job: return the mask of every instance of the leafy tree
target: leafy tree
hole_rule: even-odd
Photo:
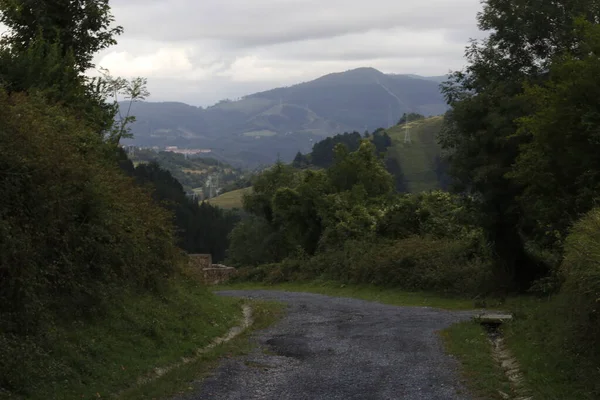
[[[335,146],[339,143],[344,144],[350,152],[357,150],[362,140],[360,133],[356,132],[349,133],[339,134],[325,139],[315,144],[311,154],[311,160],[313,165],[324,168],[330,166],[333,162]]]
[[[9,32],[0,42],[0,82],[8,92],[40,92],[52,102],[59,102],[81,117],[86,119],[105,139],[117,145],[122,137],[130,137],[127,126],[136,119],[130,115],[131,104],[148,96],[145,79],[140,77],[129,80],[111,77],[107,70],[101,70],[101,77],[90,78],[83,74],[94,65],[90,62],[96,52],[116,43],[114,37],[122,32],[122,27],[109,28],[113,20],[107,0],[62,0],[51,2],[36,0],[31,1],[17,0],[0,0],[0,21],[9,27]],[[123,113],[119,105],[119,95],[130,101],[127,111]]]
[[[337,192],[349,191],[359,184],[364,190],[367,197],[377,197],[389,195],[392,191],[393,185],[392,178],[376,155],[374,145],[368,141],[363,141],[356,152],[350,153],[343,145],[338,144],[335,149],[335,155],[334,164],[327,171],[330,184]]]
[[[404,113],[402,117],[398,121],[397,125],[402,125],[408,122],[425,119],[425,116],[421,114],[412,112],[410,113]]]
[[[214,261],[218,262],[224,259],[229,243],[228,237],[235,224],[239,221],[239,217],[231,212],[222,210],[207,203],[198,204],[196,200],[187,196],[181,184],[172,176],[170,172],[160,167],[158,163],[154,161],[147,164],[140,164],[134,168],[132,163],[121,150],[123,160],[120,166],[124,171],[135,178],[136,184],[149,188],[155,201],[172,213],[178,239],[177,244],[188,253],[207,253],[212,255]]]
[[[93,67],[92,60],[94,55],[99,51],[117,43],[114,37],[121,34],[123,30],[120,26],[110,28],[114,20],[111,12],[108,0],[56,0],[52,1],[38,0],[0,0],[0,22],[6,25],[10,31],[4,42],[15,51],[25,52],[38,40],[58,44],[64,58],[68,55],[73,57],[76,70],[81,73]]]
[[[600,9],[599,3],[594,0],[571,2],[551,2],[539,0],[487,0],[478,18],[479,29],[491,32],[488,38],[475,42],[465,51],[469,64],[464,71],[454,73],[442,89],[452,110],[446,115],[446,124],[441,136],[442,146],[449,151],[450,172],[455,180],[458,189],[480,194],[486,218],[483,222],[504,268],[523,288],[543,272],[525,252],[520,229],[523,214],[517,199],[523,189],[518,182],[507,178],[519,152],[519,146],[527,142],[528,138],[521,135],[514,135],[518,128],[515,120],[531,113],[531,105],[522,96],[524,82],[535,84],[544,80],[553,57],[565,51],[577,51],[577,40],[573,34],[575,25],[574,18],[582,15],[590,21],[597,21]]]
[[[295,168],[300,168],[300,169],[308,167],[310,164],[310,158],[308,155],[304,155],[300,152],[298,152],[295,157],[291,165]]]
[[[376,130],[373,134],[372,139],[372,143],[373,143],[378,154],[381,154],[386,152],[388,148],[392,145],[392,141],[389,135],[383,130]]]
[[[542,85],[527,86],[523,98],[533,106],[534,113],[520,119],[518,136],[525,138],[526,143],[522,145],[513,170],[506,175],[524,188],[518,200],[527,217],[523,223],[540,243],[547,245],[560,244],[574,221],[594,207],[600,194],[600,135],[598,129],[600,125],[600,114],[597,107],[597,99],[600,94],[600,85],[597,78],[600,72],[600,28],[582,21],[577,28],[581,39],[577,47],[582,57],[567,53],[558,58],[550,68],[548,81]]]
[[[180,259],[168,213],[155,204],[149,194],[123,175],[105,155],[113,148],[104,143],[85,121],[59,105],[51,105],[41,96],[14,93],[10,95],[0,90],[0,185],[0,322],[4,332],[33,334],[46,326],[58,315],[67,320],[89,316],[104,310],[107,300],[128,288],[151,290],[159,290],[165,278],[174,273]]]
[[[392,175],[394,181],[394,185],[396,192],[401,193],[405,193],[409,192],[409,188],[399,162],[397,158],[389,155],[387,155],[384,161],[386,170]]]

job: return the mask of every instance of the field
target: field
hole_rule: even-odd
[[[435,169],[435,157],[441,154],[441,148],[436,139],[437,135],[441,129],[443,121],[443,116],[437,116],[413,122],[408,124],[411,139],[411,143],[404,143],[406,128],[405,126],[396,126],[387,130],[388,133],[392,139],[393,145],[389,151],[391,156],[399,161],[410,191],[415,192],[425,191],[437,189],[439,185]]]
[[[227,192],[221,195],[208,200],[206,201],[210,204],[216,206],[226,209],[242,208],[242,201],[243,195],[251,190],[251,188],[243,188],[245,189],[234,190],[236,191]]]

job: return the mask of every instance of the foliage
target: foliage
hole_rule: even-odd
[[[282,259],[286,255],[289,250],[289,246],[284,237],[274,230],[264,219],[256,217],[250,217],[237,224],[230,234],[230,247],[228,251],[227,263],[238,266],[243,265],[254,266],[263,263],[267,263]]]
[[[242,268],[240,279],[270,283],[292,282],[322,279],[348,284],[368,284],[380,287],[390,287],[413,291],[425,290],[439,293],[476,295],[491,289],[492,272],[490,262],[481,257],[481,252],[466,240],[458,241],[417,237],[394,241],[379,240],[368,241],[364,239],[346,241],[342,247],[322,251],[311,257],[294,255],[278,263],[267,264],[252,268]]]
[[[111,27],[114,19],[110,11],[109,0],[88,1],[84,0],[62,0],[51,2],[39,0],[30,1],[22,0],[1,0],[0,5],[0,22],[7,26],[10,31],[8,35],[4,40],[9,46],[19,52],[26,52],[38,38],[49,43],[59,44],[63,57],[70,53],[74,59],[76,71],[82,73],[93,67],[92,60],[96,53],[116,43],[114,37],[122,33],[122,26]]]
[[[0,315],[4,332],[33,333],[56,315],[70,319],[90,315],[103,310],[103,303],[123,286],[151,290],[159,290],[165,277],[172,274],[179,262],[179,251],[174,244],[172,227],[168,213],[155,205],[148,193],[132,184],[131,180],[122,175],[107,155],[112,153],[112,148],[102,142],[96,133],[89,129],[86,122],[75,117],[59,106],[47,104],[41,97],[18,94],[9,95],[0,91],[0,119],[3,129],[0,133],[0,241],[2,248],[0,262]]]
[[[592,349],[597,349],[600,345],[600,249],[598,243],[600,243],[600,209],[595,208],[582,219],[576,223],[566,240],[565,251],[565,257],[561,270],[564,281],[560,296],[567,299],[569,307],[565,312],[564,317],[568,320],[564,323],[572,328],[572,343],[581,351],[585,352]]]
[[[397,125],[403,125],[407,123],[419,120],[425,119],[425,116],[421,114],[412,112],[410,113],[404,113],[398,122]]]
[[[381,235],[390,238],[406,238],[413,235],[426,235],[438,238],[483,238],[483,233],[478,224],[477,210],[478,204],[473,198],[454,195],[441,191],[435,191],[399,196],[393,204],[387,208],[378,225],[378,230]]]
[[[567,233],[568,229],[579,216],[593,208],[600,193],[600,163],[597,156],[600,146],[599,126],[600,118],[595,99],[600,92],[597,76],[600,71],[600,29],[582,21],[578,27],[580,39],[579,51],[586,54],[582,57],[566,54],[557,59],[550,68],[548,81],[542,85],[528,86],[523,96],[533,107],[532,114],[520,119],[520,128],[517,134],[526,138],[526,143],[521,146],[514,168],[507,176],[524,187],[518,201],[528,218],[523,222],[524,228],[539,243],[548,247],[560,247]]]
[[[353,152],[357,150],[360,145],[362,138],[359,132],[348,133],[338,134],[332,137],[329,137],[316,143],[313,147],[310,157],[311,163],[316,166],[324,168],[330,166],[334,160],[334,148],[340,143],[345,145],[349,152]]]
[[[50,329],[25,337],[0,331],[0,398],[6,395],[11,399],[88,399],[116,397],[117,393],[136,385],[139,378],[153,373],[155,368],[168,366],[194,354],[196,349],[205,347],[216,337],[221,336],[238,321],[240,315],[239,300],[225,298],[214,295],[195,281],[180,276],[170,280],[162,298],[149,293],[140,293],[126,289],[110,300],[105,314],[96,316],[93,320],[59,322]],[[180,387],[187,383],[178,382]]]
[[[129,138],[133,137],[131,133],[129,125],[135,122],[136,118],[131,113],[131,108],[134,102],[142,101],[146,99],[150,94],[147,89],[147,79],[140,77],[133,78],[130,80],[120,77],[112,77],[107,69],[100,68],[101,77],[93,78],[91,84],[102,98],[112,98],[113,102],[111,106],[115,119],[114,123],[105,135],[107,140],[113,144],[118,145],[122,138]],[[120,95],[130,102],[123,104],[119,100]],[[122,105],[127,105],[127,109],[125,114],[121,108]]]
[[[486,39],[475,41],[466,49],[466,57],[469,63],[465,70],[454,74],[443,88],[447,101],[452,108],[447,117],[440,143],[449,151],[450,172],[459,184],[458,188],[481,195],[487,233],[506,269],[512,272],[519,287],[524,288],[547,271],[532,260],[524,250],[521,230],[526,224],[522,219],[522,204],[517,200],[523,190],[522,184],[507,177],[519,154],[519,146],[529,142],[527,135],[515,135],[518,128],[516,120],[535,112],[530,101],[522,96],[524,84],[538,84],[547,78],[547,73],[556,55],[570,50],[576,55],[581,53],[575,33],[576,23],[574,19],[582,15],[591,22],[598,19],[598,3],[594,0],[563,3],[526,0],[511,2],[503,0],[487,0],[478,18],[479,28],[492,33]]]
[[[147,187],[152,193],[153,200],[172,213],[179,247],[189,253],[206,253],[212,255],[213,261],[218,262],[223,260],[229,244],[228,236],[239,217],[233,213],[204,202],[200,204],[194,199],[187,196],[181,184],[172,176],[170,172],[160,167],[158,163],[140,164],[136,167],[127,159],[125,153],[120,153],[123,160],[120,165],[127,174],[134,177],[137,184],[143,187]]]
[[[8,93],[23,92],[40,94],[47,98],[50,103],[59,103],[68,108],[70,112],[87,120],[99,133],[109,130],[113,123],[114,110],[110,104],[106,103],[102,93],[88,83],[88,79],[77,71],[72,53],[64,55],[60,44],[37,37],[30,44],[28,48],[19,51],[0,42],[0,83]]]
[[[460,292],[474,293],[484,289],[491,278],[491,255],[473,213],[475,202],[442,192],[397,196],[393,196],[393,182],[381,159],[377,157],[375,147],[369,140],[364,140],[356,152],[349,152],[341,143],[336,146],[333,165],[324,170],[296,170],[280,163],[258,177],[252,193],[245,197],[245,210],[255,216],[233,229],[229,261],[235,265],[253,267],[245,278],[273,283],[299,279],[314,279],[320,277],[351,283],[364,283],[394,286],[412,290],[435,290],[455,293]]]

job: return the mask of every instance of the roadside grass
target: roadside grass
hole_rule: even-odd
[[[595,357],[588,354],[582,354],[569,350],[568,338],[573,334],[560,316],[559,308],[563,306],[559,297],[542,299],[522,296],[508,299],[502,308],[514,315],[514,321],[502,325],[501,331],[505,339],[505,344],[519,364],[519,368],[524,378],[523,386],[534,399],[553,400],[590,400],[600,398],[600,366],[591,361]],[[442,333],[447,351],[457,357],[462,365],[463,373],[469,388],[483,399],[499,399],[497,389],[510,394],[505,376],[492,366],[496,364],[490,357],[491,347],[485,339],[483,328],[472,321],[454,325]],[[593,352],[599,349],[589,349]]]
[[[499,390],[507,394],[511,393],[510,383],[502,370],[492,357],[492,349],[484,329],[481,325],[472,321],[466,321],[454,325],[440,332],[447,352],[457,358],[461,365],[462,384],[478,399],[485,400],[502,400]]]
[[[118,399],[125,400],[152,399],[169,399],[179,395],[183,395],[200,389],[202,379],[218,366],[219,360],[237,356],[248,353],[254,346],[249,339],[252,331],[266,328],[280,318],[283,313],[284,307],[283,303],[263,301],[251,301],[254,322],[252,326],[235,338],[230,341],[217,346],[194,361],[177,367],[151,382],[132,388],[121,393]]]
[[[0,331],[0,398],[15,399],[92,399],[112,397],[135,384],[139,377],[147,375],[156,368],[170,365],[195,354],[196,349],[205,347],[215,338],[224,334],[240,321],[242,300],[216,296],[204,287],[189,279],[177,278],[171,281],[169,286],[161,296],[148,294],[128,293],[117,299],[105,314],[91,320],[62,325],[58,322],[42,335],[27,338],[10,336]],[[269,306],[259,306],[255,312],[258,320],[257,327],[270,321],[267,314],[274,309]],[[216,360],[225,347],[217,346],[214,352],[208,353],[194,364],[198,367],[211,360]],[[125,398],[144,398],[136,395]]]
[[[589,348],[587,353],[572,349],[571,342],[574,335],[574,327],[569,325],[563,316],[569,313],[561,308],[568,306],[559,295],[553,298],[539,299],[533,298],[512,303],[510,309],[516,316],[515,321],[505,327],[503,331],[506,339],[506,343],[518,361],[528,387],[535,399],[554,400],[590,400],[600,398],[600,364],[593,361],[599,359],[600,349]]]
[[[244,188],[224,193],[216,197],[206,200],[211,205],[220,207],[224,209],[242,208],[243,204],[242,203],[243,195],[248,192],[252,190],[251,188]]]
[[[349,297],[386,304],[404,306],[415,306],[430,307],[453,310],[469,310],[474,308],[473,300],[466,298],[447,296],[425,292],[409,292],[391,288],[383,288],[371,285],[346,285],[334,282],[289,282],[270,285],[258,283],[241,282],[211,287],[214,290],[278,290],[292,292],[308,292],[338,297]]]

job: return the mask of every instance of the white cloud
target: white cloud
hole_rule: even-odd
[[[476,28],[476,14],[481,8],[480,0],[421,0],[417,2],[405,0],[248,0],[113,0],[111,4],[117,23],[126,28],[117,46],[104,51],[96,57],[97,64],[110,69],[114,76],[147,76],[153,101],[183,101],[198,105],[209,105],[223,98],[232,98],[282,85],[289,85],[331,73],[361,67],[373,67],[388,73],[413,73],[423,75],[440,75],[462,67],[464,49],[470,37],[483,35]]]

